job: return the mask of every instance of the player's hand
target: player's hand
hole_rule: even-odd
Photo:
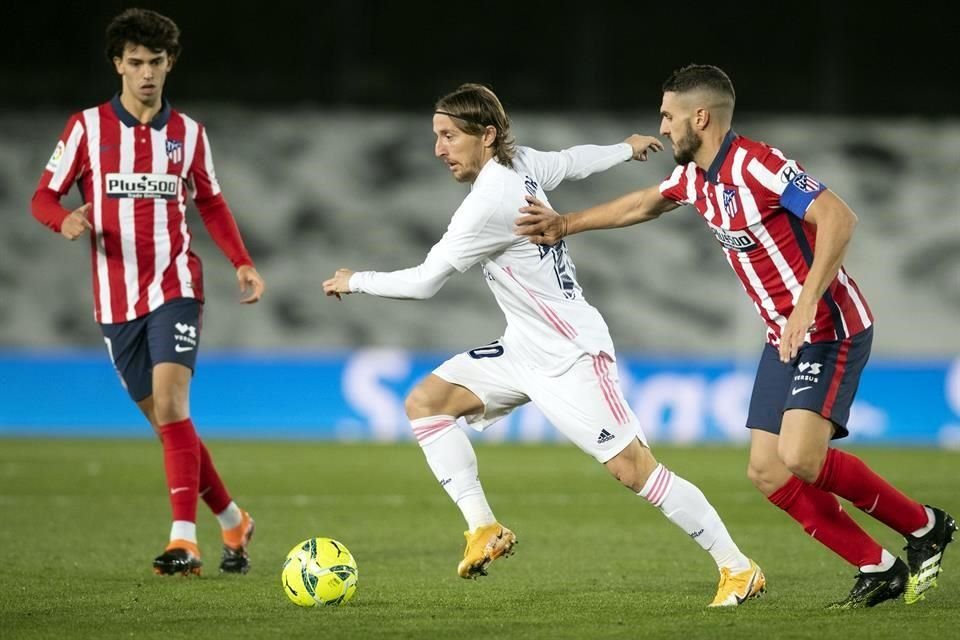
[[[782,332],[779,349],[780,362],[787,363],[797,357],[800,347],[804,344],[807,332],[814,323],[817,306],[816,303],[811,304],[798,302],[788,319]]]
[[[566,235],[566,219],[534,197],[527,194],[526,198],[528,205],[520,208],[519,211],[524,214],[516,219],[515,231],[517,235],[526,235],[531,243],[549,246],[557,244]]]
[[[258,302],[261,298],[265,289],[265,285],[264,281],[255,268],[250,265],[243,265],[237,269],[237,277],[242,296],[240,302],[243,304],[252,304]]]
[[[327,296],[335,296],[338,300],[342,300],[342,295],[347,295],[351,293],[349,282],[354,271],[346,268],[337,269],[333,277],[323,282],[323,290]]]
[[[663,150],[663,145],[661,141],[652,136],[647,136],[639,134],[633,134],[627,138],[624,142],[630,144],[633,150],[632,160],[646,161],[648,151],[657,152]]]
[[[89,220],[88,216],[92,206],[91,203],[86,203],[73,211],[64,219],[61,225],[61,234],[71,241],[75,240],[93,227]]]

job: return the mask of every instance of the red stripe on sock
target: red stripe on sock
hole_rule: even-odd
[[[848,500],[861,510],[903,535],[927,525],[928,521],[924,506],[906,496],[873,471],[859,458],[849,453],[838,449],[830,448],[820,473],[815,483],[817,487],[835,494]]]
[[[181,421],[160,426],[160,432],[163,445],[166,475],[173,520],[195,522],[201,461],[200,456],[200,442],[192,422],[189,418]]]
[[[199,443],[200,462],[199,477],[199,492],[204,501],[214,514],[218,514],[224,511],[232,500],[216,469],[208,450],[201,439]]]
[[[834,495],[792,476],[786,484],[768,497],[769,501],[783,510],[795,520],[802,525],[805,531],[819,542],[856,567],[880,563],[883,548],[865,532],[842,508]]]

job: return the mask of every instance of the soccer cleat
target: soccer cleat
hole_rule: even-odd
[[[894,565],[888,570],[881,572],[858,572],[857,581],[849,594],[845,599],[829,605],[827,609],[850,609],[872,607],[885,601],[897,599],[904,593],[909,575],[909,570],[907,566],[900,558],[896,558]]]
[[[222,532],[222,536],[224,544],[220,569],[220,573],[237,573],[244,574],[249,571],[250,565],[247,547],[254,533],[255,523],[249,513],[243,511],[241,523],[237,526]]]
[[[727,568],[720,568],[721,575],[717,593],[709,607],[717,607],[738,606],[749,599],[758,598],[766,591],[766,582],[764,574],[752,559],[747,570],[734,574]]]
[[[904,548],[907,553],[907,561],[909,568],[909,577],[904,595],[905,602],[911,605],[925,598],[924,591],[937,586],[937,578],[940,572],[943,555],[946,547],[953,539],[953,534],[958,528],[956,521],[948,514],[938,508],[928,507],[933,511],[935,520],[933,527],[928,533],[920,537],[907,536],[907,544]]]
[[[180,574],[186,576],[192,574],[200,576],[202,563],[196,543],[179,539],[170,542],[162,554],[153,560],[154,573],[158,575],[173,575]]]
[[[473,531],[464,533],[467,542],[463,560],[458,565],[458,574],[463,578],[476,578],[487,575],[486,569],[492,561],[502,556],[512,555],[513,547],[518,543],[515,534],[498,523],[479,527]]]

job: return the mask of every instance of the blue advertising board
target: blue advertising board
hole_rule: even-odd
[[[192,414],[202,436],[217,438],[283,438],[393,441],[411,438],[403,407],[406,392],[449,355],[385,349],[367,349],[347,352],[286,353],[203,352],[192,389]],[[152,437],[152,431],[122,388],[106,354],[97,350],[42,351],[0,350],[0,436]],[[749,436],[744,424],[756,362],[729,359],[649,358],[634,354],[620,354],[619,365],[624,392],[651,441],[677,444],[746,442]],[[850,419],[851,442],[960,447],[960,360],[877,360],[867,365]],[[485,441],[560,441],[564,440],[535,407],[527,405],[476,437]]]

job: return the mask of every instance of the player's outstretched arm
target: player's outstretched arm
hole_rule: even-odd
[[[340,268],[335,271],[334,276],[323,282],[323,290],[326,296],[332,296],[341,301],[343,295],[347,295],[351,293],[350,284],[350,278],[354,272],[346,268]]]
[[[356,272],[345,268],[338,269],[332,278],[324,281],[323,288],[326,295],[341,299],[341,295],[352,293],[363,293],[383,298],[398,299],[428,299],[437,293],[451,276],[458,271],[442,256],[440,251],[431,250],[424,262],[416,267],[389,272],[367,271]]]
[[[243,304],[252,304],[258,302],[261,298],[265,290],[265,283],[263,279],[257,271],[252,265],[243,265],[238,268],[236,273],[241,293],[241,298],[240,302]]]
[[[528,205],[519,209],[522,215],[516,219],[516,234],[527,236],[532,243],[552,246],[566,236],[593,229],[604,229],[624,227],[652,220],[677,207],[676,203],[663,197],[660,193],[658,187],[654,186],[631,193],[614,200],[582,211],[561,216],[534,197],[527,196]]]
[[[663,150],[663,145],[660,140],[652,136],[648,136],[640,134],[633,134],[623,141],[630,145],[633,151],[632,160],[646,161],[648,152],[658,152]]]

